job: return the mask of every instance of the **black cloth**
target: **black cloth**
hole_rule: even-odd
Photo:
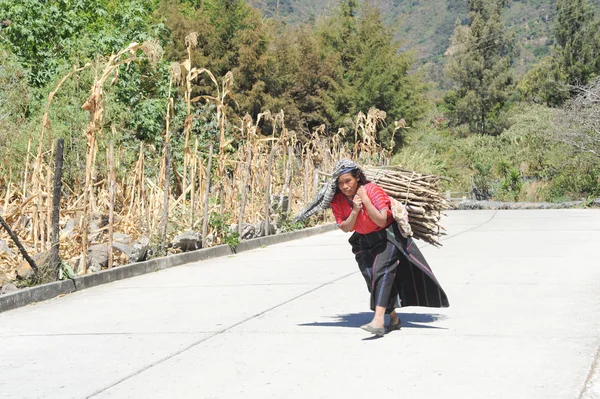
[[[354,233],[349,240],[360,270],[366,282],[371,295],[370,308],[374,311],[376,306],[384,306],[388,314],[396,308],[410,306],[437,307],[449,307],[449,302],[447,296],[411,236],[405,239],[400,233],[396,223],[394,222],[384,230],[367,234]]]

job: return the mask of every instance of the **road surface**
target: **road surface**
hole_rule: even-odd
[[[600,337],[600,214],[598,210],[538,210],[534,211],[450,211],[445,221],[449,231],[441,249],[418,243],[448,295],[450,309],[401,308],[402,329],[375,340],[357,327],[369,321],[368,294],[347,242],[348,234],[335,232],[216,259],[190,264],[101,286],[0,314],[0,398],[82,399],[279,398],[419,398],[600,399],[599,354]]]

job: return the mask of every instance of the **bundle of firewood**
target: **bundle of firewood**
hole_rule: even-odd
[[[407,208],[409,223],[413,232],[413,237],[428,242],[435,246],[441,246],[438,239],[445,234],[445,229],[440,223],[441,216],[443,211],[450,208],[445,199],[439,192],[438,188],[441,177],[433,175],[426,175],[396,167],[388,167],[384,168],[364,168],[365,174],[367,179],[381,187],[387,194],[403,204]]]

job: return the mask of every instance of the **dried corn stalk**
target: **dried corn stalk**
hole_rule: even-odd
[[[83,203],[84,211],[84,215],[82,219],[82,264],[85,272],[88,241],[88,222],[87,213],[90,206],[90,198],[92,195],[92,183],[94,164],[97,148],[97,134],[101,130],[104,107],[103,94],[104,83],[110,76],[114,75],[114,82],[118,77],[119,67],[124,64],[128,64],[134,61],[142,59],[137,54],[140,49],[154,65],[162,56],[162,48],[155,42],[149,41],[142,44],[136,43],[132,43],[127,47],[123,49],[116,54],[111,55],[99,79],[94,83],[91,94],[82,107],[82,109],[88,111],[90,115],[90,119],[86,133],[86,172]]]

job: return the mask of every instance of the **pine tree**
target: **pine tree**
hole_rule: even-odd
[[[309,131],[322,124],[330,125],[333,120],[334,108],[334,94],[337,90],[337,76],[336,59],[333,55],[325,56],[322,52],[321,45],[310,30],[304,29],[296,36],[299,65],[293,84],[290,88],[289,95],[299,110],[298,126]]]
[[[560,106],[568,99],[578,93],[577,88],[587,84],[596,76],[600,75],[600,22],[594,15],[594,9],[589,0],[558,0],[556,4],[557,10],[556,27],[554,33],[555,42],[550,56],[544,58],[530,69],[519,83],[518,89],[523,98],[537,102],[542,102],[549,106]]]
[[[503,31],[502,14],[506,0],[468,0],[470,24],[466,26],[458,25],[453,36],[451,49],[447,50],[451,56],[446,68],[446,77],[455,83],[456,89],[445,98],[450,111],[451,118],[455,124],[468,124],[472,131],[487,134],[494,134],[499,132],[501,128],[498,124],[501,111],[505,108],[513,83],[511,68],[515,54],[512,36]]]
[[[420,116],[422,101],[419,91],[423,88],[419,75],[415,74],[409,75],[409,70],[412,65],[411,57],[405,53],[400,53],[398,46],[393,40],[393,32],[385,27],[380,11],[375,8],[365,8],[358,23],[358,42],[360,46],[359,54],[351,68],[352,78],[351,84],[355,91],[354,112],[367,110],[373,106],[386,111],[389,117],[389,122],[403,118],[411,122]]]
[[[267,27],[262,21],[258,11],[253,9],[248,9],[248,13],[242,21],[242,28],[238,31],[233,40],[233,44],[237,49],[237,55],[234,59],[236,64],[232,69],[234,76],[234,88],[236,99],[242,111],[248,112],[254,117],[264,110],[264,106],[267,102],[266,83],[267,67],[271,59],[267,49],[270,40]],[[244,7],[250,8],[245,3]]]
[[[557,25],[555,33],[556,45],[556,53],[559,65],[566,77],[566,84],[573,86],[586,85],[592,77],[600,72],[600,49],[598,45],[598,24],[595,19],[593,5],[587,0],[557,0]]]
[[[398,44],[394,42],[393,32],[384,25],[380,9],[366,6],[359,9],[356,0],[342,1],[337,15],[326,22],[319,32],[326,53],[334,55],[339,60],[337,74],[339,78],[333,95],[335,107],[334,118],[337,127],[342,126],[359,112],[367,112],[369,108],[375,107],[386,112],[388,126],[393,126],[393,121],[403,118],[410,123],[422,114],[425,102],[422,96],[423,85],[419,75],[408,74],[412,64],[410,56],[404,53],[400,53]]]
[[[543,58],[536,64],[530,68],[517,85],[517,89],[523,99],[537,103],[541,103],[551,107],[558,106],[568,99],[570,94],[568,89],[565,88],[566,76],[558,62],[558,58],[555,54]]]

